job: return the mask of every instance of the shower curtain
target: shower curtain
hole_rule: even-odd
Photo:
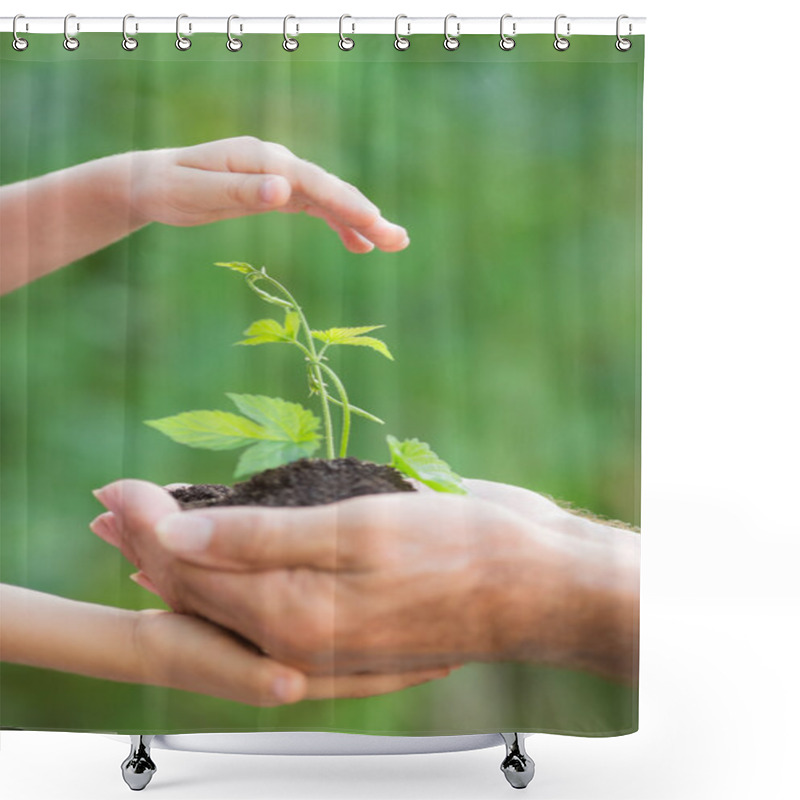
[[[288,289],[316,332],[381,325],[385,327],[314,338],[319,347],[339,335],[325,356],[346,387],[347,401],[384,422],[351,412],[348,455],[379,464],[411,462],[410,474],[430,477],[409,452],[409,441],[425,442],[457,475],[521,488],[522,508],[500,511],[537,537],[537,514],[525,520],[525,503],[554,500],[561,520],[587,526],[551,546],[554,553],[603,547],[608,536],[639,536],[641,156],[643,36],[621,52],[613,35],[574,37],[568,50],[554,49],[552,36],[524,36],[507,52],[494,35],[464,37],[457,51],[442,47],[442,36],[418,36],[402,51],[386,36],[355,36],[353,49],[342,50],[337,35],[303,35],[295,52],[284,50],[280,35],[244,36],[244,47],[230,51],[220,35],[197,35],[183,52],[170,34],[144,35],[135,51],[122,49],[118,34],[86,34],[71,52],[59,36],[31,36],[28,50],[17,52],[5,33],[0,41],[2,103],[0,181],[25,201],[24,182],[108,156],[229,142],[226,159],[259,141],[274,143],[353,186],[410,240],[367,252],[362,236],[348,249],[323,218],[307,213],[251,213],[188,224],[141,220],[126,234],[27,284],[28,263],[1,263],[24,276],[2,299],[2,582],[54,596],[128,610],[170,608],[146,583],[128,578],[142,568],[87,527],[104,510],[91,491],[123,478],[164,486],[175,483],[229,485],[253,475],[239,449],[187,447],[151,423],[202,409],[242,419],[246,398],[267,397],[299,405],[319,421],[315,430],[285,449],[288,458],[327,457],[320,394],[327,393],[337,458],[343,433],[342,404],[331,377],[320,378],[290,339],[301,335],[299,318],[266,274]],[[517,570],[494,530],[479,556],[507,570],[508,604],[495,597],[483,631],[498,642],[509,630],[532,643],[525,655],[501,649],[493,660],[466,652],[441,660],[454,668],[445,677],[366,697],[329,697],[265,706],[134,680],[117,680],[5,661],[0,670],[0,724],[6,729],[127,732],[330,731],[390,735],[435,735],[521,730],[605,737],[637,730],[636,614],[624,616],[631,633],[622,655],[600,614],[585,597],[562,599],[585,623],[573,651],[600,649],[622,669],[536,648],[537,637],[556,639],[566,623],[552,610],[526,629],[526,616],[565,588],[547,561]],[[467,625],[486,598],[477,590],[428,609],[430,626],[452,631]],[[418,551],[441,598],[456,581],[441,549]],[[45,220],[28,217],[23,233],[6,221],[1,237],[27,236],[33,249]],[[413,581],[397,614],[420,627]],[[426,492],[454,508],[479,486],[466,480],[467,494]],[[221,655],[213,649],[179,663],[186,673]],[[135,192],[142,162],[135,158],[124,191]],[[344,559],[346,513],[333,533]],[[331,595],[331,619],[346,600],[343,592]],[[429,538],[458,536],[458,530],[426,531]],[[392,457],[386,434],[407,448]],[[271,444],[265,459],[255,466],[281,461]],[[263,346],[232,346],[260,335]],[[240,430],[240,445],[262,440]],[[473,519],[468,535],[485,534]],[[284,302],[273,305],[252,287]],[[334,647],[333,665],[347,661]],[[379,600],[364,594],[364,609]]]

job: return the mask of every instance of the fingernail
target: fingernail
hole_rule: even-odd
[[[410,240],[407,233],[401,243],[401,248],[405,248],[406,247],[410,244]]]
[[[393,230],[397,235],[401,235],[404,239],[404,240],[408,241],[408,233],[406,229],[398,225],[392,224],[391,226]]]
[[[110,502],[113,498],[113,493],[111,488],[114,484],[109,484],[92,491],[92,493],[101,504],[108,508],[110,507]]]
[[[268,176],[262,181],[259,193],[260,200],[264,203],[269,204],[273,203],[278,199],[279,193],[278,185],[281,182],[280,179],[274,176]]]
[[[209,544],[213,530],[213,522],[206,517],[180,512],[162,518],[155,524],[155,531],[162,545],[169,550],[176,552],[196,552],[202,550]]]
[[[280,702],[285,703],[295,700],[297,692],[294,679],[284,675],[275,679],[272,686],[274,695]]]
[[[110,544],[116,544],[119,540],[119,533],[116,524],[116,519],[113,512],[107,511],[100,515],[91,522],[89,526],[91,531],[100,538]]]

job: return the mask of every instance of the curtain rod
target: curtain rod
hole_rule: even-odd
[[[340,33],[340,17],[242,17],[234,17],[230,31],[236,35],[259,34],[282,34],[286,23],[288,33],[294,36],[306,33]],[[400,36],[420,34],[445,34],[445,21],[443,17],[387,17],[357,17],[346,15],[341,24],[342,34],[374,34],[395,35],[395,25]],[[573,17],[559,14],[558,29],[561,36],[580,35],[615,35],[617,31],[617,17]],[[500,17],[460,17],[451,14],[447,24],[449,35],[500,34]],[[122,32],[122,17],[86,17],[71,14],[67,24],[69,35],[76,36],[85,33]],[[555,17],[514,17],[506,14],[503,26],[506,36],[527,34],[554,34]],[[16,28],[17,34],[65,34],[65,17],[19,16]],[[181,15],[180,28],[183,37],[198,33],[216,33],[226,35],[228,28],[228,17],[206,17]],[[176,33],[176,17],[143,17],[129,16],[126,25],[127,35],[169,32]],[[624,17],[621,22],[621,36],[644,34],[645,17]],[[0,17],[0,31],[9,32],[13,30],[13,17]]]

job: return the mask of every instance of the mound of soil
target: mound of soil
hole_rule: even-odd
[[[306,506],[325,504],[361,495],[415,491],[414,487],[394,468],[349,457],[330,460],[316,459],[303,459],[258,473],[246,481],[231,486],[212,484],[200,484],[172,489],[171,493],[184,509],[223,505]]]

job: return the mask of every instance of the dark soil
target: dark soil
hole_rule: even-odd
[[[171,493],[179,502],[183,509],[223,505],[307,506],[324,504],[361,495],[415,491],[414,487],[394,468],[349,457],[330,460],[314,459],[303,459],[258,473],[246,481],[235,484],[231,487],[225,485],[201,484],[173,489]]]

